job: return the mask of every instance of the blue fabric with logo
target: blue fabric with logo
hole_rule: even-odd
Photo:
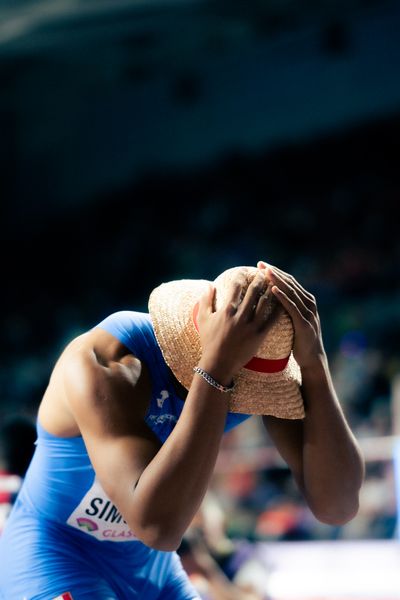
[[[162,552],[149,548],[136,539],[97,481],[82,437],[60,438],[48,433],[37,421],[37,439],[35,452],[19,493],[0,538],[0,597],[4,600],[52,600],[69,592],[73,600],[123,600],[127,599],[166,600],[190,600],[199,598],[185,574],[177,552]],[[161,442],[165,441],[173,429],[185,402],[177,396],[170,373],[156,340],[150,318],[147,313],[131,311],[117,311],[96,325],[106,330],[117,338],[134,354],[147,365],[153,384],[151,400],[145,421]],[[229,412],[226,422],[225,432],[231,429],[251,416]]]

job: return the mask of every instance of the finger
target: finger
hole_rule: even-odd
[[[214,311],[214,307],[215,287],[210,283],[207,289],[200,298],[199,303],[199,309],[198,314],[200,318],[204,316],[209,315]]]
[[[272,292],[287,311],[292,319],[294,324],[298,324],[299,325],[304,323],[305,319],[304,315],[302,314],[297,305],[284,291],[274,284],[271,289]]]
[[[255,312],[254,319],[258,324],[261,331],[267,331],[276,320],[283,309],[283,306],[273,298],[271,299],[272,292],[271,291],[271,285],[269,285],[266,291],[260,297]]]
[[[235,313],[238,309],[238,308],[242,301],[245,294],[245,288],[247,284],[246,274],[245,271],[239,271],[235,277],[235,279],[231,282],[227,296],[227,306],[230,306]]]
[[[257,262],[257,268],[262,269],[267,269],[270,265],[264,261],[261,260]]]
[[[290,274],[275,266],[272,267],[270,267],[270,268],[272,272],[276,272],[282,277],[304,293],[305,294],[311,298],[311,294],[295,279],[293,275]]]
[[[267,280],[264,272],[260,270],[255,276],[252,281],[248,287],[240,308],[242,314],[247,314],[247,316],[252,317],[254,316],[254,311],[258,304],[260,298],[264,293],[266,289],[267,285]]]
[[[298,293],[298,290],[293,286],[284,278],[277,274],[276,273],[274,278],[271,278],[273,283],[277,285],[281,290],[285,292],[286,296],[295,303],[299,310],[305,318],[309,318],[310,315],[313,314],[312,312],[306,304],[304,296]]]
[[[296,291],[297,295],[301,300],[303,304],[306,308],[316,312],[316,308],[315,299],[312,294],[305,290],[297,281],[294,277],[275,267],[269,267],[268,270],[268,274],[272,282],[279,284],[283,282],[288,288],[292,288]]]
[[[313,295],[309,292],[290,274],[275,266],[271,267],[270,267],[272,271],[275,270],[283,277],[288,279],[291,283],[303,293],[311,300],[315,300],[314,299]]]

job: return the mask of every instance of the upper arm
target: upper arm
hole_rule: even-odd
[[[68,405],[79,427],[98,480],[107,494],[123,514],[127,508],[134,487],[142,472],[157,452],[160,446],[158,441],[144,422],[143,385],[141,381],[141,366],[139,361],[128,366],[116,361],[102,363],[91,347],[78,351],[68,358],[64,367],[64,386]]]
[[[303,452],[303,424],[301,419],[294,420],[277,418],[269,415],[262,417],[264,426],[279,453],[290,469],[301,490],[303,487],[303,462],[302,458]]]

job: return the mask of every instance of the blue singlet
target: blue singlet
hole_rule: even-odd
[[[35,452],[19,493],[0,539],[0,599],[5,600],[134,600],[191,600],[199,598],[182,567],[178,553],[151,549],[138,540],[107,496],[96,478],[82,437],[61,438],[48,433],[37,421],[37,438]],[[108,331],[118,339],[136,356],[147,365],[153,385],[150,405],[145,421],[163,444],[172,431],[181,413],[184,401],[177,396],[170,373],[156,341],[149,314],[131,311],[120,311],[112,314],[96,325]],[[225,431],[232,429],[251,415],[228,413]]]

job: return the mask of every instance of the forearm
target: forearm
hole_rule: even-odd
[[[182,536],[192,520],[201,503],[208,486],[218,454],[228,409],[228,394],[221,393],[198,376],[195,376],[180,417],[172,433],[142,474],[132,497],[130,512],[134,517],[135,523],[140,523],[143,528],[143,536],[150,545],[157,546],[161,549],[170,549],[179,545]]]
[[[279,269],[260,263],[267,270],[273,284],[272,291],[290,315],[295,329],[293,354],[302,371],[302,392],[306,406],[306,414],[301,427],[295,427],[296,436],[285,439],[284,432],[295,428],[272,424],[272,430],[284,451],[283,456],[288,458],[288,462],[304,494],[311,509],[320,521],[334,524],[344,523],[354,517],[358,509],[358,497],[364,474],[364,463],[356,440],[349,427],[335,392],[323,346],[320,321],[315,298],[297,282],[295,278]]]
[[[309,504],[315,515],[323,522],[334,523],[345,522],[354,517],[358,509],[358,495],[364,476],[364,464],[358,444],[348,425],[335,392],[325,356],[315,366],[302,370],[302,391],[306,404],[306,416],[303,424],[302,479],[304,493]]]

